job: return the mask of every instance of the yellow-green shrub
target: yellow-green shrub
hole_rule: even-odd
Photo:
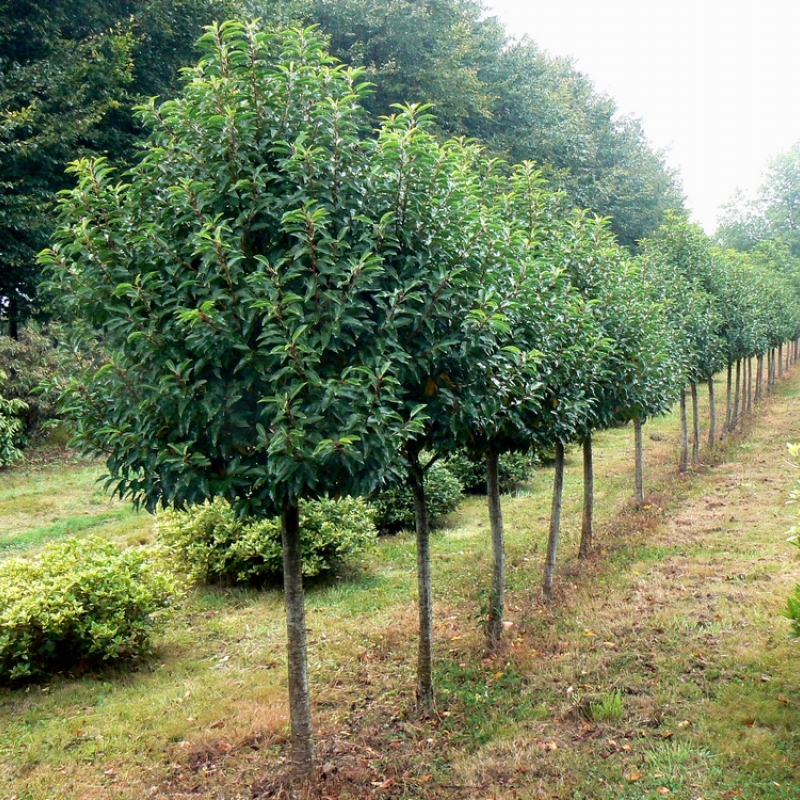
[[[177,563],[187,571],[194,580],[209,583],[242,583],[255,582],[281,576],[283,565],[280,520],[237,516],[227,501],[218,498],[185,511],[162,511],[157,518],[157,535],[159,540],[173,555]],[[344,496],[341,500],[324,499],[300,503],[300,526],[304,576],[311,577],[332,569],[345,558],[374,542],[376,535],[372,508],[363,500]]]
[[[165,609],[171,605],[179,591],[176,578],[158,566],[151,551],[144,548],[133,548],[121,551],[113,544],[96,536],[50,545],[32,558],[10,558],[0,563],[0,681],[11,681],[64,671],[76,667],[92,667],[107,662],[138,657],[150,651],[152,633]]]

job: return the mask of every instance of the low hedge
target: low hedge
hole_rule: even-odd
[[[251,583],[281,577],[283,566],[280,520],[237,516],[227,501],[219,498],[185,511],[166,510],[158,514],[156,526],[158,540],[173,554],[176,561],[195,581],[209,583]],[[342,560],[375,542],[376,534],[372,509],[364,500],[347,497],[338,500],[328,499],[300,502],[301,544],[304,576],[312,577],[334,569]]]
[[[0,562],[0,680],[8,682],[61,672],[77,667],[87,668],[142,656],[151,650],[151,635],[161,619],[161,612],[170,607],[180,590],[175,577],[159,567],[150,550],[135,547],[121,551],[112,543],[97,537],[88,537],[50,545],[32,558],[14,557]]]
[[[498,474],[501,493],[509,493],[513,491],[523,483],[531,479],[536,461],[531,453],[503,453],[498,460]],[[463,452],[459,452],[447,458],[446,463],[447,468],[460,480],[464,487],[464,491],[470,494],[486,494],[487,489],[486,464],[485,460],[473,460]]]
[[[379,529],[389,531],[405,527],[413,528],[415,524],[415,508],[413,494],[410,487],[405,481],[383,490],[371,498],[376,511],[376,523]],[[443,462],[437,461],[427,470],[425,478],[425,490],[430,520],[434,523],[437,518],[452,512],[458,507],[462,499],[463,485]]]

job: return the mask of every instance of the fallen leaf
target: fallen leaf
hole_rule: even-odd
[[[641,772],[637,770],[635,770],[624,773],[624,776],[627,781],[631,783],[636,782],[640,780],[642,776]]]
[[[663,795],[667,795],[671,794],[671,790],[669,788],[665,787],[658,787],[656,790],[657,793]]]

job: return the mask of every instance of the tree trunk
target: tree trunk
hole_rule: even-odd
[[[315,781],[315,762],[308,674],[306,632],[300,538],[299,512],[297,504],[286,504],[282,514],[282,539],[285,605],[287,625],[288,680],[291,727],[291,740],[290,759],[296,782],[300,787],[312,785]]]
[[[555,457],[556,455],[548,546],[542,590],[544,597],[548,600],[552,598],[553,588],[553,582],[560,531],[560,523],[563,495],[564,469],[565,453],[563,444],[557,440],[555,447]]]
[[[778,345],[777,354],[778,374],[778,378],[783,378],[783,345],[782,343]]]
[[[746,369],[747,377],[746,381],[747,389],[747,395],[746,408],[748,416],[752,413],[753,405],[753,377],[752,358],[748,358],[746,364]]]
[[[723,426],[721,439],[724,439],[731,430],[732,406],[732,363],[729,362],[727,366],[726,393],[726,410],[725,421]]]
[[[692,463],[695,465],[699,463],[700,445],[700,428],[699,409],[697,383],[693,381],[690,385],[692,404],[693,432],[692,455]]]
[[[682,389],[680,395],[680,444],[681,446],[679,464],[679,472],[686,472],[688,468],[689,454],[688,425],[687,416],[686,390]]]
[[[8,299],[8,310],[9,332],[9,337],[15,341],[19,341],[19,309],[18,300],[13,289]]]
[[[409,478],[414,498],[417,556],[419,623],[419,632],[416,699],[418,713],[423,716],[433,716],[436,712],[433,679],[433,606],[431,576],[430,541],[430,534],[427,502],[424,489],[424,472],[418,462],[410,469]]]
[[[499,647],[502,639],[503,625],[505,584],[506,576],[504,536],[498,472],[498,454],[491,449],[487,455],[487,498],[492,538],[493,560],[493,576],[487,623],[487,645],[489,652],[494,653]]]
[[[644,503],[643,461],[643,440],[642,431],[643,423],[638,417],[634,421],[635,463],[635,500],[640,505]]]
[[[756,404],[761,399],[763,388],[763,354],[759,353],[756,359],[756,377],[755,400]]]
[[[584,482],[583,511],[579,558],[584,559],[588,557],[591,551],[593,544],[594,499],[593,448],[592,436],[590,432],[584,438],[582,443],[583,457],[583,476]]]
[[[714,375],[708,377],[709,412],[709,448],[713,449],[716,442],[716,430],[717,424],[715,400],[715,394]]]
[[[737,359],[736,363],[735,374],[734,409],[733,409],[731,430],[735,431],[739,429],[740,413],[741,391],[741,359]]]

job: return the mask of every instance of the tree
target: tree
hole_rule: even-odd
[[[4,0],[0,7],[0,321],[5,320],[12,338],[17,338],[20,323],[42,308],[37,298],[40,274],[35,255],[44,247],[53,226],[55,194],[70,184],[64,171],[69,161],[93,154],[128,160],[141,130],[134,120],[133,107],[145,97],[175,91],[178,68],[195,60],[194,43],[204,23],[233,3],[225,0],[106,0],[90,3],[72,0],[54,3],[43,0]]]
[[[103,159],[74,165],[78,186],[62,198],[56,244],[45,257],[64,310],[105,340],[108,364],[73,381],[69,400],[85,447],[106,454],[110,487],[152,509],[159,505],[183,506],[215,496],[227,497],[242,512],[282,516],[292,730],[292,760],[300,782],[312,780],[313,763],[298,530],[298,501],[332,493],[366,493],[387,473],[408,438],[419,431],[426,381],[419,387],[421,401],[409,408],[398,379],[409,370],[407,343],[437,324],[441,293],[460,272],[444,273],[439,249],[423,252],[415,248],[431,232],[417,226],[415,213],[437,196],[441,204],[428,213],[447,212],[452,182],[445,165],[423,158],[418,161],[429,182],[417,183],[398,168],[399,140],[416,134],[391,125],[376,139],[366,139],[358,73],[332,64],[317,37],[307,31],[271,35],[233,22],[211,28],[201,41],[205,55],[176,100],[148,107],[144,116],[150,135],[141,161],[119,181]],[[463,208],[457,192],[451,208]]]

